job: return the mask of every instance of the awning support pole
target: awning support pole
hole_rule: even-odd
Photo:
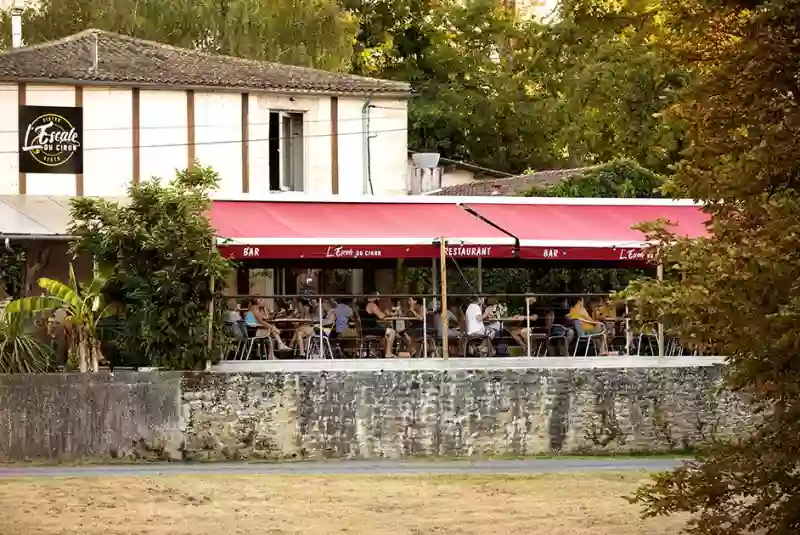
[[[663,323],[659,320],[662,318],[659,318],[658,329],[658,345],[659,357],[664,357],[664,328]],[[663,281],[664,275],[663,268],[663,264],[659,263],[657,267],[657,278],[659,282]]]
[[[325,358],[323,347],[323,338],[324,334],[323,329],[323,309],[322,305],[324,300],[320,297],[318,300],[318,319],[319,323],[318,327],[319,331],[318,333],[319,339],[319,347],[318,358],[321,360]]]
[[[531,302],[530,298],[527,294],[525,297],[526,323],[526,335],[527,357],[530,358],[531,356],[531,345],[532,339],[531,324],[530,320],[531,312],[530,308]]]
[[[215,281],[213,275],[210,279],[209,287],[211,294],[211,298],[209,304],[208,336],[208,354],[210,355],[213,348],[213,338],[214,316],[214,303]],[[212,361],[208,358],[205,363],[205,370],[207,371],[211,370]]]
[[[432,294],[435,296],[439,294],[439,283],[438,262],[437,258],[432,258],[432,277],[431,275],[432,282]],[[433,301],[438,301],[435,297]],[[435,302],[434,307],[435,309]]]
[[[478,273],[477,284],[478,293],[479,295],[483,293],[483,281],[482,262],[482,258],[479,257],[477,260],[477,269]]]
[[[446,274],[446,239],[442,236],[440,243],[440,266],[441,288],[441,312],[443,319],[443,324],[446,327],[442,329],[442,339],[443,347],[442,354],[444,359],[449,359],[448,334],[449,330],[444,322],[446,321],[448,306],[447,307]]]
[[[424,296],[422,300],[423,312],[423,358],[428,358],[428,346],[427,342],[428,338],[428,327],[427,323],[428,313],[427,304],[427,300]]]

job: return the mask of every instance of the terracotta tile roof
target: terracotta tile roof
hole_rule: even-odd
[[[584,171],[589,168],[576,168],[572,169],[566,169],[542,171],[530,174],[507,178],[493,179],[481,179],[469,183],[445,187],[430,194],[444,196],[488,196],[492,195],[517,196],[535,187],[545,188]]]
[[[281,90],[326,93],[410,93],[410,87],[407,83],[376,79],[293,66],[210,54],[193,50],[180,48],[94,29],[90,29],[57,41],[0,52],[0,81],[64,80],[120,83],[133,85],[184,86],[202,86],[281,91]]]

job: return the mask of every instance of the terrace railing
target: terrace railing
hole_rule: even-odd
[[[630,307],[623,303],[606,310],[604,318],[596,322],[597,329],[586,330],[567,317],[570,307],[580,298],[586,303],[609,299],[607,294],[530,294],[452,294],[447,296],[450,319],[444,329],[441,318],[440,296],[431,294],[344,295],[340,294],[250,295],[231,296],[231,305],[236,304],[237,314],[229,314],[229,327],[236,338],[235,348],[224,356],[224,360],[283,359],[354,359],[391,357],[408,358],[439,358],[448,354],[454,356],[588,356],[592,354],[674,356],[698,353],[684,347],[676,336],[667,336],[665,342],[658,321],[635,330],[630,322]],[[466,318],[467,306],[482,299],[481,311],[494,306],[494,315],[484,320],[484,334],[470,334]],[[366,302],[377,298],[377,304],[389,316],[383,320],[362,318]],[[248,302],[257,301],[267,312],[265,325],[256,325],[255,314],[248,315]],[[346,323],[340,318],[339,325],[325,321],[337,304],[341,315],[349,307],[352,312]],[[412,314],[408,298],[414,298],[424,313]]]

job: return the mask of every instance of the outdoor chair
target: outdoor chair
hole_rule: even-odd
[[[423,337],[419,336],[412,338],[412,342],[416,344],[417,348],[411,355],[415,358],[427,358],[430,356],[437,359],[439,355],[439,340],[440,338],[437,326],[438,324],[438,316],[434,313],[428,313],[426,320],[427,329]],[[427,355],[425,350],[427,345]]]
[[[306,351],[306,357],[308,360],[333,359],[333,352],[329,338],[323,333],[315,332],[309,339]]]
[[[606,327],[604,323],[600,322],[584,320],[578,320],[573,323],[576,332],[575,345],[573,353],[573,357],[576,357],[581,343],[585,343],[585,350],[584,357],[588,357],[589,353],[589,347],[594,344],[595,346],[595,351],[598,356],[601,352],[600,350],[596,345],[597,340],[604,341],[606,333]],[[600,326],[600,331],[595,333],[588,333],[583,330],[582,322],[590,323],[594,325]]]
[[[234,341],[234,346],[227,356],[230,358],[225,358],[222,360],[237,360],[242,352],[243,352],[248,340],[248,335],[246,327],[243,321],[231,322],[226,321],[225,325]]]
[[[489,338],[488,336],[483,334],[477,335],[468,335],[464,335],[463,353],[462,357],[481,357],[482,347],[485,347]]]
[[[384,355],[382,348],[384,337],[376,335],[364,335],[360,317],[357,312],[354,317],[358,339],[359,340],[357,353],[360,358],[382,358]]]
[[[649,353],[646,355],[655,356],[659,356],[658,345],[657,324],[653,323],[642,325],[642,329],[638,335],[636,351],[636,356],[643,356],[642,351],[646,344]]]
[[[553,356],[569,356],[568,338],[567,335],[569,329],[575,327],[554,323],[547,326],[547,331],[546,354]],[[563,345],[564,350],[562,355],[560,348]],[[556,351],[551,351],[552,347],[556,349]],[[555,327],[559,328],[554,330]]]
[[[684,353],[684,349],[682,345],[681,340],[677,337],[671,337],[666,341],[665,354],[667,356],[682,356]]]
[[[549,339],[547,334],[539,332],[532,332],[528,334],[528,343],[531,349],[531,356],[539,357],[546,356],[548,351]]]
[[[266,359],[270,354],[272,350],[272,340],[266,335],[258,335],[258,326],[246,325],[247,334],[247,338],[245,341],[244,347],[237,360],[250,360],[250,358],[254,349],[256,350],[256,355],[261,359]]]

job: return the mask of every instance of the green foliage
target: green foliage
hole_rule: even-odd
[[[217,360],[227,339],[221,319],[221,307],[216,307],[213,319],[209,308],[212,302],[221,302],[221,293],[216,289],[229,273],[230,265],[217,251],[215,233],[206,216],[211,204],[208,193],[217,187],[219,177],[212,169],[198,167],[179,172],[168,187],[156,179],[129,188],[130,202],[126,207],[103,199],[77,198],[72,201],[73,223],[69,232],[78,237],[73,250],[91,255],[109,275],[102,291],[109,302],[115,304],[117,310],[114,346],[123,354],[136,356],[140,362],[170,368],[198,368],[208,360]],[[213,328],[211,344],[209,340],[209,324]]]
[[[569,167],[591,165],[621,157],[633,159],[653,169],[664,171],[677,157],[683,146],[680,122],[662,120],[661,114],[675,99],[678,91],[686,85],[689,79],[687,64],[668,54],[661,44],[665,31],[663,24],[664,15],[670,4],[654,0],[631,0],[624,2],[609,0],[563,0],[558,7],[559,22],[545,30],[540,40],[544,49],[538,56],[541,60],[529,74],[551,89],[553,101],[556,145],[566,153]]]
[[[101,291],[106,282],[104,278],[96,275],[88,285],[81,285],[77,280],[71,265],[69,285],[47,278],[39,278],[38,285],[46,291],[47,295],[28,297],[13,301],[6,306],[6,313],[17,314],[24,316],[51,313],[56,310],[62,310],[65,315],[63,326],[68,334],[70,349],[70,360],[77,362],[81,372],[88,371],[90,363],[93,371],[97,371],[99,362],[102,358],[100,352],[98,334],[98,324],[101,319],[108,315],[109,311],[102,298]]]
[[[602,198],[651,198],[660,196],[659,188],[664,185],[665,177],[659,175],[633,161],[627,160],[615,160],[606,164],[588,168],[583,171],[545,189],[532,189],[523,196],[575,197]]]
[[[800,46],[796,37],[800,21],[800,0],[776,0],[751,10],[741,6],[742,2],[681,1],[682,14],[673,36],[676,52],[690,54],[701,62],[700,77],[670,113],[688,125],[691,144],[670,187],[678,194],[706,200],[712,234],[708,240],[678,240],[663,231],[654,233],[662,242],[659,255],[676,276],[662,282],[638,282],[629,291],[640,300],[641,317],[659,317],[679,331],[687,343],[699,345],[709,353],[727,356],[726,376],[728,387],[745,395],[756,412],[752,432],[740,435],[731,444],[719,444],[693,462],[673,472],[660,475],[634,497],[649,517],[684,512],[694,513],[689,532],[699,535],[796,534],[800,525],[798,466],[800,462],[800,334],[796,328],[800,321],[800,190],[800,107],[797,102],[797,81],[800,77]],[[706,27],[712,31],[698,33],[697,27]]]
[[[530,168],[578,167],[629,157],[663,173],[675,160],[682,147],[681,122],[663,120],[661,114],[689,78],[683,63],[663,50],[662,3],[640,0],[625,2],[590,0],[561,1],[557,19],[551,24],[515,20],[501,2],[490,0],[459,2],[451,0],[342,0],[361,22],[353,66],[359,73],[409,81],[418,93],[409,106],[409,145],[417,150],[437,150],[444,156],[514,173]]]
[[[25,314],[11,312],[7,310],[0,311],[0,373],[40,373],[52,370],[53,360],[53,353],[51,348],[39,340],[31,328],[32,318]]]
[[[14,245],[12,251],[4,250],[0,250],[0,282],[6,294],[12,297],[19,297],[22,291],[24,283],[24,274],[26,257],[24,248],[18,245]]]
[[[356,30],[356,22],[351,15],[341,9],[336,0],[40,0],[38,8],[29,8],[23,14],[24,36],[27,45],[61,38],[89,28],[96,28],[170,44],[222,54],[332,70],[344,70],[349,66]]]

